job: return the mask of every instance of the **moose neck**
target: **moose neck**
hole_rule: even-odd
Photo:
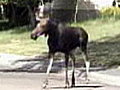
[[[58,28],[59,27],[54,27],[53,29],[53,27],[49,30],[48,35],[50,38],[59,38],[60,32]]]
[[[61,33],[61,29],[59,29],[59,23],[55,21],[51,21],[51,22],[48,28],[49,28],[48,32],[48,36],[52,38],[57,37],[55,38],[59,38],[59,36]]]

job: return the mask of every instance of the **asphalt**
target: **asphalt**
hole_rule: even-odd
[[[76,87],[73,88],[69,87],[71,88],[66,88],[64,87],[65,83],[64,85],[65,81],[64,83],[64,77],[61,76],[63,75],[58,74],[54,73],[56,74],[50,74],[49,79],[49,83],[47,87],[45,88],[47,89],[43,89],[42,86],[45,79],[45,75],[46,77],[45,73],[23,73],[25,72],[18,73],[14,72],[8,73],[4,73],[0,72],[0,90],[119,90],[120,88],[120,87],[105,85],[104,86],[97,83],[97,85],[95,82],[95,85],[92,81],[91,84],[83,84],[79,83],[82,81],[78,79],[77,81],[76,79]]]
[[[29,72],[45,72],[46,70],[46,66],[47,68],[48,63],[44,62],[47,60],[43,60],[44,58],[39,59],[38,57],[37,60],[35,56],[22,56],[11,54],[0,54],[0,71],[2,72],[6,72],[4,71],[9,72],[9,71],[12,72],[21,71],[21,72],[25,71],[24,72],[28,71],[27,72],[31,71]],[[95,67],[96,68],[93,68],[97,70],[91,70],[90,75],[91,76],[89,76],[91,80],[109,85],[120,86],[120,68],[108,69],[107,70],[99,69]],[[60,62],[55,62],[53,66],[52,71],[61,71],[62,69],[62,64],[64,63],[62,59]],[[82,69],[77,69],[76,72],[77,70],[76,74],[78,75],[80,75],[78,74],[82,72],[80,70]],[[92,67],[91,69],[93,69]]]
[[[90,78],[93,80],[104,83],[109,85],[120,86],[120,69],[119,68],[115,68],[113,69],[109,69],[101,71],[96,72],[98,71],[92,72],[90,74]]]

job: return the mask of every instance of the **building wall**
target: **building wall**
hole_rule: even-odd
[[[113,0],[90,0],[91,2],[95,4],[96,8],[96,9],[100,9],[105,7],[109,7],[113,5],[112,4]]]
[[[78,8],[77,21],[81,21],[93,18],[96,18],[100,16],[100,9],[104,8],[105,7],[111,7],[112,5],[113,0],[78,0]]]
[[[113,6],[112,5],[113,0],[77,0],[79,1],[79,5],[80,9],[86,9],[86,7],[89,9],[96,9],[100,10],[101,8]]]

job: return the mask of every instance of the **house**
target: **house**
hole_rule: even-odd
[[[78,0],[78,10],[77,17],[77,21],[81,21],[86,20],[91,18],[95,18],[99,16],[100,14],[100,10],[103,8],[105,8],[113,6],[113,2],[114,0],[82,0]],[[116,4],[117,7],[118,5],[119,4],[120,6],[120,0],[116,0],[115,0],[116,2],[117,6]],[[119,1],[119,2],[119,3],[118,2]]]
[[[91,18],[95,18],[99,16],[100,15],[100,11],[102,8],[109,7],[113,6],[113,1],[115,0],[78,0],[78,8],[77,21],[81,21],[86,20]]]
[[[99,10],[105,7],[111,7],[113,3],[114,0],[78,0],[80,8],[82,4],[83,8],[82,9],[86,8],[87,7],[89,9],[95,9]],[[83,5],[84,5],[84,6],[83,7]]]

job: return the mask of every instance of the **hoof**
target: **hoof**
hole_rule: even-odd
[[[65,86],[65,88],[69,88],[69,82],[67,82]]]
[[[85,83],[86,81],[86,84],[89,84],[90,80],[88,79],[86,79]]]
[[[69,88],[69,86],[65,86],[65,88]]]
[[[43,85],[44,90],[47,86],[47,84],[43,84]]]
[[[46,80],[43,85],[43,88],[46,88],[48,84],[48,81]]]
[[[71,87],[75,87],[75,84],[74,84],[72,85],[71,86]]]

